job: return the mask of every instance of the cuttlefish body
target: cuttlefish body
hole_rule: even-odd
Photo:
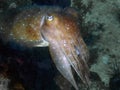
[[[23,11],[15,17],[13,21],[10,25],[10,27],[6,28],[6,31],[2,30],[4,31],[4,33],[0,33],[7,39],[5,39],[2,41],[9,42],[11,41],[23,46],[32,47],[43,47],[48,46],[52,58],[59,72],[78,90],[78,87],[75,80],[73,75],[72,70],[72,68],[86,85],[89,85],[89,71],[87,63],[89,56],[88,50],[81,36],[80,31],[77,13],[73,9],[69,8],[63,9],[56,7],[41,7],[39,8],[34,8]]]

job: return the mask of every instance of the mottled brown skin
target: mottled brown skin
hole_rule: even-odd
[[[16,43],[17,44],[27,47],[32,47],[38,45],[40,45],[42,41],[42,37],[40,31],[40,27],[41,17],[43,13],[42,8],[36,7],[32,7],[34,8],[28,8],[24,10],[24,8],[17,13],[16,14],[14,18],[9,18],[7,19],[8,21],[7,23],[6,20],[2,22],[5,24],[1,25],[4,27],[0,30],[0,35],[3,39],[3,42],[8,43],[6,42],[11,42],[11,41]],[[12,17],[12,15],[10,16]]]
[[[54,13],[50,14],[51,15],[47,17],[53,17],[53,20],[45,20],[45,22],[42,27],[42,33],[44,37],[45,35],[45,40],[47,40],[48,41],[50,45],[49,46],[50,52],[54,62],[55,63],[58,70],[62,73],[64,77],[70,81],[76,89],[76,90],[79,88],[76,86],[76,82],[75,82],[72,74],[71,67],[73,68],[84,83],[88,85],[89,83],[89,72],[87,64],[87,59],[88,61],[89,55],[88,50],[80,34],[79,24],[77,20],[76,16],[69,14],[68,15],[66,11]]]
[[[78,15],[74,11],[73,15],[70,10],[74,10],[70,8],[64,9],[62,9],[54,7],[42,7],[38,9],[31,9],[23,12],[17,16],[8,34],[8,32],[7,31],[8,37],[9,35],[8,41],[11,40],[20,44],[30,47],[38,47],[36,46],[42,47],[46,46],[46,44],[42,44],[40,43],[48,42],[49,44],[49,50],[53,60],[58,70],[75,88],[77,90],[78,90],[78,87],[75,80],[73,76],[72,69],[74,69],[75,70],[77,74],[86,85],[89,85],[90,80],[89,79],[89,69],[87,63],[89,56],[88,50],[80,34],[80,32],[79,23],[77,19]]]

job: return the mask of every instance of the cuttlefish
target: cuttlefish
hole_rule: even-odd
[[[90,82],[89,77],[89,69],[87,64],[89,57],[89,53],[86,45],[84,42],[80,32],[80,25],[78,19],[79,15],[78,15],[77,11],[72,8],[66,8],[52,7],[40,6],[42,7],[24,8],[20,9],[20,12],[15,15],[11,18],[8,18],[8,21],[4,23],[2,29],[1,27],[0,34],[2,39],[4,43],[13,42],[17,44],[18,45],[24,46],[29,48],[34,47],[49,47],[49,51],[53,61],[56,67],[61,74],[73,85],[76,90],[79,90],[75,78],[74,80],[73,69],[80,78],[84,84],[89,85]]]

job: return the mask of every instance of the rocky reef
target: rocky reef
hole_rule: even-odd
[[[75,7],[79,12],[79,20],[81,24],[81,31],[83,38],[85,41],[89,49],[90,53],[90,58],[89,63],[91,74],[91,78],[90,76],[91,81],[91,85],[89,88],[89,90],[118,90],[120,81],[120,76],[119,78],[120,72],[120,1],[118,0],[114,1],[116,0],[71,0],[71,5],[69,6]],[[38,3],[37,0],[12,0],[1,0],[0,3],[0,15],[3,16],[6,14],[5,11],[12,10],[16,8],[22,7],[28,5],[32,5],[36,3]],[[69,90],[74,90],[74,88],[58,73],[55,79],[56,83],[51,85],[52,87],[51,86],[52,89],[55,88],[55,90],[66,90],[66,88]],[[75,77],[76,80],[79,81],[78,86],[80,89],[81,90],[86,90],[86,87],[80,82],[79,78]],[[1,57],[0,59],[6,60],[5,57]],[[27,58],[23,55],[21,56],[25,58],[23,58],[21,59]],[[32,59],[35,57],[33,56],[30,58]],[[29,83],[29,85],[30,85],[34,83]],[[2,18],[3,17],[0,17],[0,21]],[[52,2],[49,0],[48,0],[48,2]],[[66,83],[61,83],[64,81]],[[1,22],[0,22],[1,25],[3,23]],[[31,66],[31,62],[29,62],[30,64]],[[50,76],[53,78],[54,74],[53,76]],[[28,81],[30,80],[28,77]],[[57,84],[58,87],[56,87],[56,85]],[[21,63],[21,60],[17,60],[20,61]],[[48,67],[51,68],[51,67],[52,66]],[[19,81],[20,83],[22,82],[20,81]],[[8,60],[11,58],[7,59]]]
[[[82,23],[84,32],[88,32],[86,34],[82,33],[87,36],[84,36],[89,47],[91,55],[90,54],[91,59],[90,60],[91,72],[95,72],[100,78],[100,81],[103,82],[105,87],[112,87],[110,83],[115,83],[116,86],[112,86],[115,88],[108,88],[111,90],[118,90],[119,87],[118,86],[120,83],[120,78],[116,75],[120,75],[120,41],[120,12],[119,14],[120,8],[120,1],[118,0],[117,1],[111,0],[77,0],[79,1],[73,0],[73,6],[79,9],[83,19],[83,21]],[[114,77],[115,82],[111,81],[111,77],[112,79]],[[116,78],[118,80],[115,80],[115,76]],[[89,89],[92,90],[94,89]],[[106,90],[108,89],[103,89]]]

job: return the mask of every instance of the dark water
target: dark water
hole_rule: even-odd
[[[63,7],[67,7],[70,6],[71,2],[71,0],[33,0],[33,4],[42,5],[50,5],[55,6],[53,5],[59,6],[65,8]]]
[[[9,87],[12,88],[13,88],[15,83],[19,82],[22,83],[25,90],[59,90],[59,88],[55,83],[54,78],[57,72],[57,71],[53,63],[52,62],[51,58],[49,54],[48,48],[47,47],[43,48],[37,48],[27,49],[23,47],[17,47],[13,42],[11,46],[13,47],[8,47],[2,43],[0,39],[1,44],[0,45],[0,73],[6,73],[9,77],[11,79],[11,83]],[[55,6],[59,6],[63,8],[69,6],[70,6],[70,0],[32,0],[33,3],[32,4],[40,5]],[[4,70],[8,69],[7,70],[7,71]],[[5,67],[6,66],[8,67]]]

